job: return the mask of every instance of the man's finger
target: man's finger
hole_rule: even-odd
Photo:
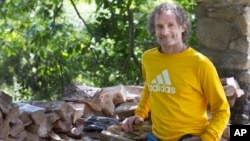
[[[123,128],[125,132],[129,132],[130,128],[129,130],[129,119],[126,119],[122,125],[123,125]]]
[[[131,132],[132,130],[133,119],[132,121],[130,116],[129,118],[125,119],[122,124],[122,126],[125,132]]]
[[[128,122],[129,132],[132,132],[133,130],[133,125],[135,118],[134,117],[130,117],[129,119],[128,117]]]
[[[142,119],[140,118],[136,118],[134,122],[136,123],[134,124],[137,124],[142,123]]]

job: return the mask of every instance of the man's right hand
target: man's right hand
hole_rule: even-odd
[[[143,122],[144,120],[142,117],[138,116],[133,116],[126,118],[122,123],[122,128],[123,128],[125,132],[132,132],[133,130],[133,124],[138,124]]]

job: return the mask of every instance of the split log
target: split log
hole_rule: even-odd
[[[85,119],[84,118],[80,118],[76,120],[74,126],[79,127],[83,125],[84,125],[85,121]]]
[[[84,113],[83,117],[87,117],[86,118],[93,115],[101,116],[105,115],[103,113],[103,109],[100,105],[95,103],[95,102],[88,101],[84,101],[84,102],[86,105],[84,112]]]
[[[12,97],[4,92],[2,91],[0,91],[0,111],[1,109],[2,113],[6,114],[9,113],[11,106],[12,101]]]
[[[1,128],[0,136],[0,140],[6,140],[8,138],[10,131],[9,120],[8,119],[4,119],[2,123],[1,125],[0,123],[0,130]]]
[[[83,131],[84,125],[77,127],[70,128],[72,129],[68,132],[65,134],[68,136],[75,139],[80,139]]]
[[[23,122],[21,120],[17,120],[17,122],[12,126],[11,127],[9,135],[15,138],[18,138],[23,136],[23,134],[27,134],[25,129],[24,126]]]
[[[127,91],[125,89],[123,85],[117,85],[119,86],[107,87],[103,88],[100,92],[96,93],[94,97],[91,101],[92,102],[100,106],[104,115],[104,116],[113,117],[114,115],[114,110],[116,106],[124,102],[125,102],[126,98]]]
[[[86,103],[90,108],[96,112],[102,112],[102,107],[96,103],[89,101],[84,101],[84,103]]]
[[[27,135],[27,131],[26,130],[22,130],[24,131],[21,131],[19,135],[17,136],[19,137],[12,137],[11,134],[7,140],[8,141],[12,141],[10,140],[17,141],[25,141],[25,139]]]
[[[145,134],[152,131],[152,127],[150,123],[147,121],[144,122],[140,124],[137,124],[133,125],[133,132],[129,133],[125,133],[122,128],[121,125],[115,124],[108,127],[107,126],[107,130],[101,132],[101,140],[105,140],[109,138],[116,140],[118,136],[119,138],[122,137],[122,139],[135,140],[145,140],[146,138]]]
[[[10,137],[6,140],[9,141],[18,141],[15,139]],[[1,139],[1,141],[2,141],[2,140]]]
[[[114,113],[117,114],[120,120],[123,120],[128,117],[134,115],[134,113],[137,107],[138,107],[138,103],[136,102],[125,102],[121,104],[115,108]]]
[[[25,112],[21,112],[23,113],[20,113],[19,119],[23,122],[24,126],[26,126],[32,124],[33,122],[29,114],[30,113]]]
[[[38,135],[36,134],[32,134],[34,133],[27,132],[27,136],[25,137],[25,141],[40,141],[40,139]]]
[[[7,115],[6,117],[10,122],[10,123],[14,124],[18,122],[20,114],[19,111],[19,107],[15,104],[14,103],[11,107],[10,111]]]
[[[95,94],[101,90],[101,88],[94,87],[81,85],[77,84],[72,84],[66,87],[62,96],[62,100],[67,101],[76,102],[89,101],[93,98]]]
[[[82,103],[68,102],[69,105],[74,109],[74,113],[72,115],[72,121],[74,124],[76,120],[80,118],[84,115],[84,111],[86,104]]]
[[[126,102],[137,102],[137,104],[140,100],[141,94],[142,94],[143,86],[125,86],[125,88],[128,93],[127,92]]]
[[[117,141],[134,141],[132,140],[119,135],[113,133],[105,130],[104,129],[101,133],[100,137],[100,141],[114,141],[112,140]]]
[[[82,140],[85,141],[93,141],[91,140],[97,141],[95,140],[100,141],[100,132],[83,132],[82,136],[83,136]]]
[[[45,109],[44,108],[32,105],[23,103],[17,103],[21,106],[19,107],[20,115],[27,117],[29,117],[30,115],[30,117],[35,124],[39,125],[45,117],[44,113],[45,111]],[[23,120],[25,120],[24,118]]]
[[[34,123],[29,125],[26,127],[24,128],[31,133],[38,135],[40,137],[49,137],[49,133],[52,129],[53,127],[52,123],[51,123],[46,119],[48,118],[44,118],[40,123],[39,125]]]
[[[244,90],[241,89],[237,81],[237,80],[234,79],[234,77],[228,77],[226,78],[222,78],[220,79],[223,86],[228,85],[229,85],[233,86],[236,90],[237,98],[238,98],[245,94]]]
[[[237,97],[237,95],[235,87],[231,85],[226,85],[224,86],[223,86],[227,99],[228,102],[231,108],[233,107],[236,101]]]
[[[49,122],[53,123],[60,119],[60,117],[57,113],[53,112],[46,112],[45,115],[46,119],[47,118]]]
[[[92,109],[89,105],[90,104],[86,103],[84,110],[83,116],[81,116],[87,118],[87,117],[95,115],[100,115],[97,113],[101,113],[102,112],[97,112]]]
[[[72,120],[71,117],[74,112],[74,110],[67,102],[63,101],[50,101],[46,102],[38,101],[34,101],[30,104],[37,106],[42,107],[46,109],[46,112],[55,112],[60,116],[62,120],[70,121]]]
[[[62,139],[59,135],[52,131],[49,133],[49,135],[51,139],[51,140],[56,141],[61,141]]]
[[[0,110],[0,124],[4,123],[3,122],[3,118],[4,120],[3,115],[1,109]]]
[[[76,141],[74,139],[69,137],[63,133],[59,133],[61,134],[57,134],[60,136],[61,140],[62,141]]]
[[[59,120],[57,120],[53,125],[53,130],[57,132],[65,132],[63,133],[68,132],[70,131],[70,130],[73,126],[71,121]]]
[[[222,138],[229,140],[230,140],[230,125],[226,125],[228,126],[224,129],[222,136]]]

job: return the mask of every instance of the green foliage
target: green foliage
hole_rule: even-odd
[[[192,47],[196,48],[198,40],[197,38],[196,31],[196,21],[197,21],[194,14],[194,7],[196,6],[196,2],[193,0],[182,0],[178,1],[179,4],[183,6],[183,7],[189,14],[191,21],[192,25],[192,29],[191,36],[189,40],[189,45]]]
[[[99,0],[71,1],[55,0],[51,1],[47,0],[11,0],[5,0],[0,6],[0,44],[1,48],[0,53],[0,74],[1,89],[9,88],[16,101],[22,100],[39,99],[59,99],[65,87],[71,83],[79,83],[98,87],[102,87],[120,84],[131,85],[137,85],[143,83],[141,72],[140,58],[142,53],[146,50],[156,45],[154,39],[147,34],[146,27],[146,19],[149,11],[155,3],[155,1],[135,0]],[[191,13],[195,4],[192,0],[184,0],[179,2]],[[76,7],[80,4],[83,6],[90,5],[95,7],[92,12],[87,14],[81,7]],[[196,44],[196,35],[189,41],[192,45]],[[195,29],[195,17],[193,20]],[[67,8],[70,7],[71,11]]]

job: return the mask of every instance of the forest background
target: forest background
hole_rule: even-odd
[[[157,45],[155,39],[149,35],[146,29],[147,16],[154,6],[161,2],[166,2],[171,0],[0,0],[0,91],[5,91],[13,97],[13,101],[44,100],[53,100],[60,99],[65,87],[73,83],[90,86],[99,87],[103,87],[112,86],[120,84],[129,85],[139,85],[143,84],[143,79],[141,73],[141,56],[144,51]],[[173,0],[183,6],[189,13],[192,23],[192,35],[189,41],[189,45],[195,48],[197,46],[196,27],[196,19],[194,14],[195,0]]]

